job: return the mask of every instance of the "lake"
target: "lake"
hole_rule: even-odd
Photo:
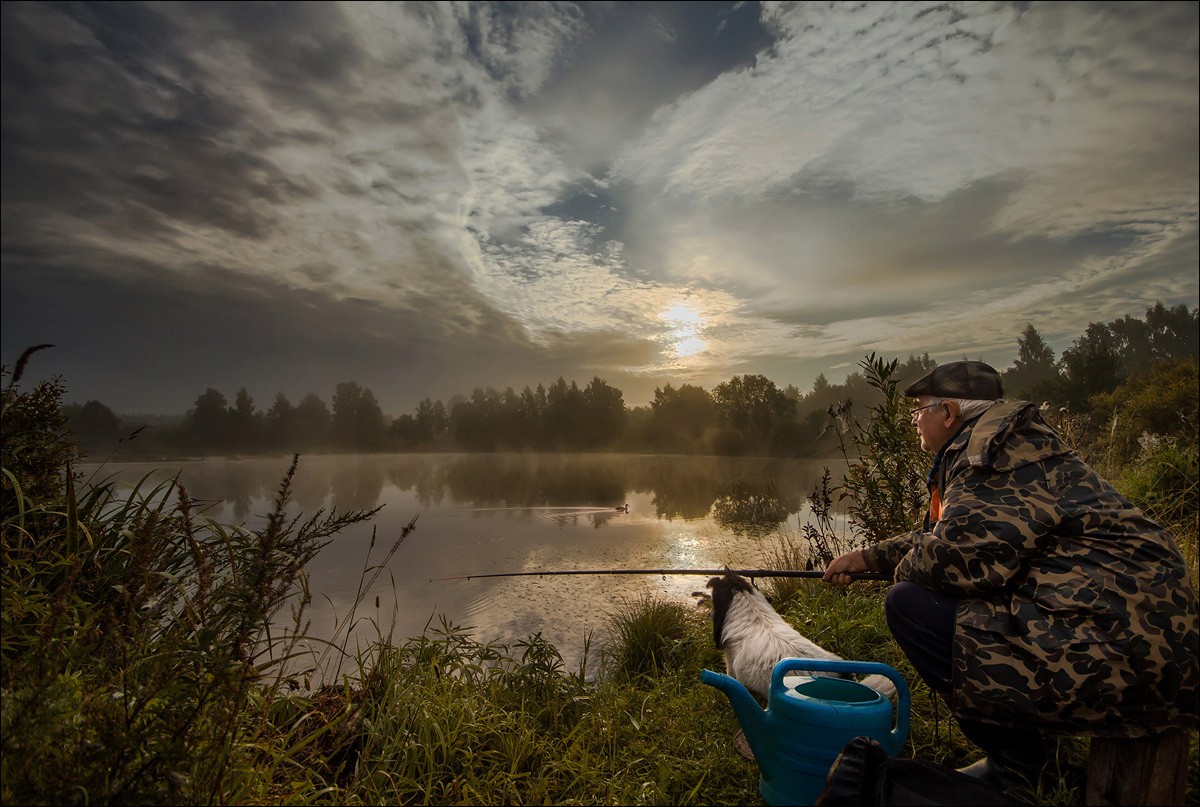
[[[811,514],[807,499],[828,464],[839,481],[842,461],[606,454],[390,454],[302,456],[294,482],[292,511],[312,514],[319,509],[364,510],[384,506],[372,520],[341,532],[309,565],[311,635],[330,638],[346,622],[367,567],[377,564],[404,526],[417,516],[416,526],[362,600],[355,617],[369,617],[399,641],[439,626],[441,617],[469,630],[476,641],[512,644],[538,632],[560,650],[568,669],[575,669],[589,631],[599,641],[607,615],[626,602],[650,594],[693,607],[707,579],[696,575],[600,575],[441,580],[435,578],[491,573],[570,569],[759,567],[785,533],[795,538]],[[133,482],[152,471],[156,480],[178,474],[193,499],[215,502],[207,513],[218,522],[260,527],[291,457],[140,463],[108,462],[99,474]],[[360,620],[347,648],[376,638],[373,623]],[[373,528],[378,531],[375,549],[369,552]]]

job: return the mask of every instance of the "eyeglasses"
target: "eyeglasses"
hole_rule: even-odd
[[[921,411],[941,405],[944,402],[939,400],[933,403],[923,406],[909,409],[910,417],[916,417]]]

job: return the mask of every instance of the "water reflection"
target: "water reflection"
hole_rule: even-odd
[[[611,521],[631,494],[649,494],[656,518],[668,520],[713,517],[723,527],[750,536],[768,532],[802,509],[805,497],[821,474],[821,462],[711,457],[587,455],[490,454],[486,455],[354,455],[304,457],[293,485],[293,499],[304,512],[328,506],[343,510],[368,510],[380,504],[387,484],[413,494],[422,507],[438,507],[448,504],[478,508],[574,508],[578,512],[558,516],[576,523],[581,516],[597,528]],[[208,460],[189,462],[185,483],[192,498],[226,502],[234,519],[243,521],[255,515],[258,500],[271,500],[289,464],[287,457],[242,460]]]
[[[375,637],[373,625],[400,638],[418,636],[442,615],[472,630],[479,641],[517,642],[539,631],[559,648],[570,667],[588,632],[603,628],[605,614],[623,599],[649,593],[688,602],[704,582],[694,577],[661,575],[531,577],[442,582],[438,578],[486,573],[565,569],[758,567],[771,551],[769,536],[795,513],[801,523],[812,518],[804,499],[821,477],[825,463],[768,459],[665,456],[496,454],[492,455],[337,455],[302,457],[293,483],[290,510],[311,515],[319,509],[366,510],[384,506],[371,522],[344,531],[310,565],[312,636],[329,637],[356,619],[367,633],[348,638],[350,648]],[[291,457],[207,460],[171,464],[138,464],[115,470],[120,477],[134,481],[157,467],[160,476],[178,475],[194,498],[218,502],[209,513],[215,520],[258,527],[271,506]],[[353,611],[366,568],[375,568],[382,550],[416,514],[418,530],[410,536],[370,590],[361,592],[372,619]],[[377,529],[379,544],[372,550],[372,536]]]
[[[740,535],[760,537],[771,533],[786,520],[789,514],[800,509],[802,497],[795,492],[784,500],[771,484],[758,490],[737,482],[732,490],[718,496],[712,505],[713,517],[718,524]]]

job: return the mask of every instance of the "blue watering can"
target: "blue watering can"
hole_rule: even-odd
[[[828,772],[848,741],[858,736],[867,736],[879,742],[889,755],[896,756],[908,734],[910,691],[900,674],[888,665],[872,662],[817,659],[784,658],[774,666],[768,697],[768,706],[765,711],[739,681],[729,676],[702,669],[700,680],[726,693],[760,768],[760,794],[769,805],[812,805],[826,784]],[[884,675],[896,684],[898,704],[894,728],[891,701],[875,690],[852,680],[842,678],[793,676],[791,683],[784,682],[788,672],[799,671]]]

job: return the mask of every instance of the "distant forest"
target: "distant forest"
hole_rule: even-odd
[[[836,439],[827,428],[832,408],[849,401],[856,407],[872,406],[880,397],[861,372],[853,372],[839,385],[820,374],[807,394],[790,384],[782,389],[764,375],[737,375],[709,390],[689,384],[657,388],[649,406],[626,407],[622,391],[597,376],[584,386],[561,379],[521,391],[478,388],[444,402],[425,398],[413,411],[388,420],[371,390],[352,380],[337,384],[329,403],[311,391],[295,404],[282,392],[263,410],[243,386],[230,401],[220,390],[206,389],[187,412],[175,417],[120,416],[99,400],[65,406],[65,413],[81,445],[91,459],[104,459],[122,442],[122,456],[215,455],[285,452],[493,451],[611,451],[729,455],[828,456],[837,451]],[[1015,363],[1002,371],[1007,398],[1029,399],[1078,412],[1097,410],[1153,389],[1158,408],[1145,406],[1148,430],[1155,432],[1154,417],[1171,417],[1170,395],[1195,401],[1200,338],[1198,311],[1182,305],[1166,308],[1160,301],[1141,319],[1129,316],[1106,323],[1093,323],[1057,358],[1031,323],[1016,339]],[[937,366],[927,354],[899,362],[895,375],[903,386]]]

